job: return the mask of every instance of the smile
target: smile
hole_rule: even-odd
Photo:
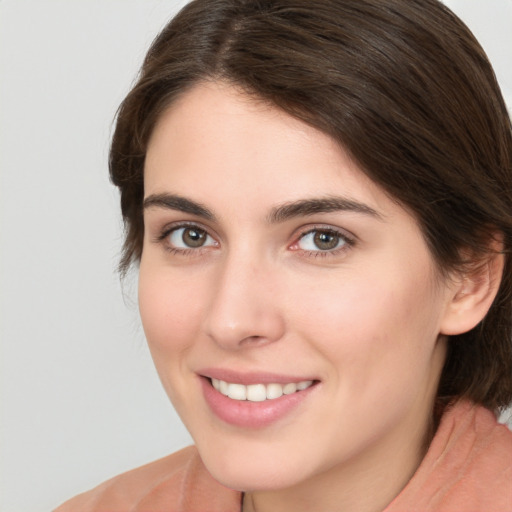
[[[284,395],[290,395],[298,391],[302,391],[312,386],[313,382],[312,380],[301,381],[296,383],[292,383],[281,384],[277,383],[263,384],[264,383],[247,385],[236,383],[231,383],[218,379],[212,378],[211,381],[212,386],[223,395],[234,400],[242,401],[261,402],[268,400],[273,400],[279,398]]]
[[[204,400],[212,413],[224,422],[237,427],[253,429],[268,427],[291,414],[309,401],[309,397],[321,388],[321,382],[315,379],[303,380],[298,378],[267,374],[246,373],[240,374],[236,372],[213,370],[206,370],[207,376],[202,373],[199,380],[202,388]]]

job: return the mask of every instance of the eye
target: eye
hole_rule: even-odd
[[[215,240],[203,229],[196,226],[183,226],[172,229],[166,236],[169,244],[173,249],[193,249],[216,245]]]
[[[349,243],[346,237],[336,231],[328,229],[314,229],[301,236],[297,243],[297,247],[302,250],[310,252],[315,251],[334,251],[342,248]]]

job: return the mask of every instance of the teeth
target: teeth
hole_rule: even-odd
[[[228,396],[228,386],[229,386],[227,382],[219,380],[219,390],[223,395]]]
[[[284,385],[276,383],[266,384],[258,384],[246,385],[234,383],[230,383],[217,379],[212,378],[211,381],[214,388],[224,395],[232,399],[242,401],[246,400],[254,402],[259,402],[278,398],[284,395],[292,394],[298,391],[304,390],[310,387],[314,383],[311,380],[294,383],[288,383]]]
[[[294,383],[290,383],[283,386],[283,393],[287,395],[290,394],[295,393],[297,390],[297,385]]]
[[[246,400],[247,398],[247,387],[241,384],[235,384],[231,383],[229,384],[228,385],[228,392],[227,396],[230,398],[237,400]]]
[[[283,386],[279,384],[268,384],[266,388],[266,396],[269,400],[270,399],[278,398],[283,395]]]
[[[251,385],[247,386],[247,400],[255,402],[265,401],[267,398],[266,389],[265,385],[261,384],[257,384],[255,385]]]
[[[312,385],[312,381],[303,381],[298,383],[297,384],[297,391],[301,391],[306,389]]]

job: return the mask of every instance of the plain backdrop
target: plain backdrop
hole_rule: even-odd
[[[114,475],[167,454],[191,442],[161,388],[147,350],[136,307],[136,275],[129,278],[122,289],[115,271],[122,239],[117,191],[108,182],[106,159],[112,122],[117,106],[128,91],[151,40],[184,1],[170,0],[0,0],[0,168],[1,430],[1,512],[46,512],[66,499]],[[452,0],[447,3],[469,24],[490,56],[510,106],[512,96],[512,0]]]

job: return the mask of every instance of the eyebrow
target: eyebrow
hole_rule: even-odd
[[[351,199],[337,196],[327,196],[327,197],[304,199],[287,203],[273,208],[267,217],[268,222],[274,224],[283,222],[298,217],[341,211],[353,212],[370,216],[383,221],[383,216],[374,209],[367,205]],[[143,208],[148,209],[153,207],[180,211],[201,217],[211,221],[215,221],[216,217],[212,211],[202,204],[178,195],[165,193],[161,194],[153,194],[144,199]]]
[[[373,217],[379,220],[383,220],[382,215],[368,205],[347,198],[336,196],[329,196],[325,197],[300,200],[284,204],[273,209],[268,216],[269,223],[279,223],[296,217],[305,216],[310,216],[316,214],[343,211],[359,213]]]
[[[154,207],[175,210],[195,215],[213,221],[215,220],[215,216],[206,206],[178,195],[172,194],[153,194],[144,199],[143,206],[144,209],[148,209]]]

